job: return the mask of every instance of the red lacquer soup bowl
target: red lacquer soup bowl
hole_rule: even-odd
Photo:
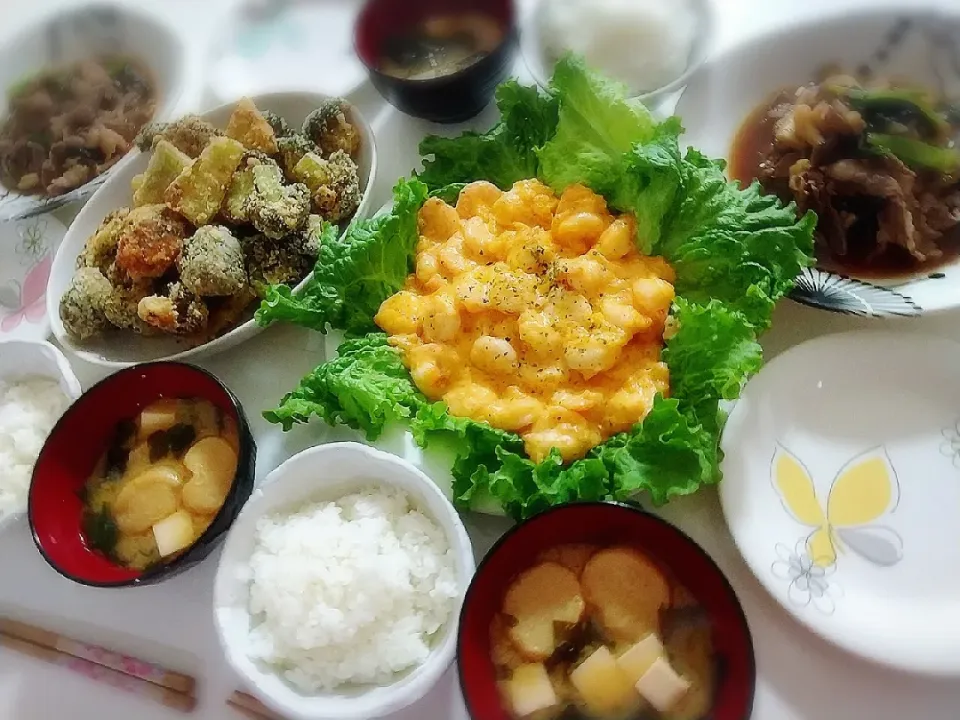
[[[37,460],[29,492],[28,518],[35,543],[45,560],[61,575],[80,584],[99,587],[118,587],[152,584],[173,576],[195,565],[209,554],[230,526],[253,490],[255,470],[256,447],[246,418],[238,400],[218,379],[200,368],[177,362],[157,362],[138,365],[112,375],[91,388],[70,407],[53,429]],[[238,465],[232,486],[222,507],[209,527],[193,544],[175,558],[141,572],[120,566],[87,545],[82,532],[82,489],[108,445],[118,423],[136,417],[143,408],[161,398],[196,398],[208,400],[236,422],[239,439]]]
[[[748,720],[752,711],[756,672],[753,646],[748,624],[733,589],[710,557],[684,533],[663,520],[632,506],[613,503],[581,503],[561,506],[543,513],[517,526],[498,542],[480,565],[466,595],[461,615],[458,645],[458,668],[461,687],[472,720],[512,720],[502,703],[490,651],[490,630],[492,621],[501,608],[508,585],[522,571],[533,566],[542,552],[559,545],[585,543],[600,547],[617,546],[633,547],[643,553],[677,584],[686,588],[698,602],[710,623],[717,673],[711,720]]]

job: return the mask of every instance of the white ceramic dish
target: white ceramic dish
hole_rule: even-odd
[[[906,342],[902,333],[859,332],[827,336],[799,345],[773,360],[747,384],[728,421],[722,441],[724,479],[720,486],[721,505],[735,542],[757,578],[781,605],[815,632],[850,651],[877,662],[917,672],[960,676],[960,627],[955,620],[960,598],[960,578],[952,570],[960,561],[960,525],[956,521],[960,498],[960,345],[945,339],[921,336]]]
[[[649,92],[641,93],[636,96],[651,107],[660,101],[683,88],[694,73],[703,65],[710,53],[716,27],[715,10],[712,0],[692,0],[691,6],[696,17],[697,27],[687,66],[682,74],[669,83]],[[553,66],[547,56],[542,36],[541,17],[543,9],[550,0],[533,0],[524,16],[521,38],[521,52],[527,67],[536,82],[543,88],[547,88],[553,72]]]
[[[218,568],[214,588],[214,618],[220,642],[228,661],[254,694],[285,717],[297,720],[365,720],[395,712],[423,697],[435,684],[453,661],[456,643],[459,603],[443,628],[427,661],[389,686],[310,696],[300,694],[269,670],[253,662],[245,653],[250,621],[248,609],[248,585],[242,573],[252,554],[257,520],[267,514],[297,507],[307,502],[334,500],[372,481],[400,488],[417,501],[422,511],[431,517],[443,528],[456,555],[459,582],[464,593],[475,570],[475,563],[469,538],[457,513],[427,476],[401,459],[356,443],[335,443],[312,448],[295,456],[273,471],[246,504],[228,534]]]
[[[59,316],[59,304],[73,277],[77,257],[104,217],[114,210],[131,205],[130,183],[133,177],[145,170],[148,162],[147,153],[137,153],[129,164],[118,170],[97,192],[73,222],[54,261],[47,291],[47,309],[53,333],[60,343],[88,362],[107,367],[122,368],[141,362],[161,360],[180,360],[224,351],[256,335],[261,330],[251,318],[231,331],[201,346],[187,349],[175,338],[144,338],[128,332],[110,333],[81,345],[67,335]],[[299,125],[309,113],[330,96],[314,93],[292,92],[260,95],[252,97],[259,109],[275,112],[292,124]],[[362,146],[358,157],[361,185],[364,191],[355,218],[363,218],[367,215],[377,164],[375,140],[372,129],[358,111],[354,110],[351,118],[362,134]],[[202,117],[219,127],[225,127],[235,103],[229,103],[203,114]]]
[[[807,83],[828,63],[855,70],[864,66],[882,75],[902,77],[939,90],[947,97],[960,97],[960,15],[932,14],[913,9],[848,11],[831,18],[792,24],[737,46],[711,59],[690,80],[675,110],[687,130],[682,143],[696,147],[710,157],[727,157],[738,129],[750,112],[777,91]],[[872,280],[869,284],[814,268],[802,274],[792,297],[799,302],[835,312],[868,316],[910,316],[960,307],[960,260],[956,259],[933,272],[908,279]]]
[[[225,19],[223,30],[212,42],[208,65],[210,69],[207,85],[208,91],[220,102],[226,102],[235,97],[279,90],[315,91],[342,96],[348,95],[366,81],[366,72],[353,47],[353,27],[359,7],[355,0],[326,0],[320,3],[291,0],[247,0],[232,5]],[[323,42],[317,42],[316,38],[322,27]]]
[[[18,381],[31,376],[42,376],[57,381],[63,393],[72,402],[79,398],[82,393],[82,387],[63,353],[49,342],[18,339],[0,340],[0,384]],[[24,497],[22,507],[18,512],[5,515],[0,514],[0,529],[22,515],[26,511],[27,498]]]
[[[0,88],[5,89],[45,69],[84,59],[106,52],[126,54],[139,58],[152,73],[158,94],[158,104],[155,119],[166,119],[174,114],[188,81],[187,75],[186,48],[178,31],[168,23],[125,4],[94,2],[59,10],[29,27],[0,48]],[[22,218],[48,212],[68,203],[88,198],[109,178],[129,162],[134,153],[130,153],[105,173],[71,192],[49,198],[25,195],[0,187],[0,220]],[[0,116],[7,114],[5,92],[0,100]]]
[[[0,222],[0,340],[20,339],[25,340],[44,340],[50,335],[50,322],[47,313],[45,295],[54,257],[67,229],[60,221],[50,214],[20,220]]]

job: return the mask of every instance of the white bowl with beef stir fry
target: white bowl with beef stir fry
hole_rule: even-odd
[[[128,157],[138,130],[151,119],[172,117],[187,83],[186,46],[175,28],[143,12],[113,4],[88,4],[65,12],[59,11],[25,30],[0,49],[0,88],[4,92],[0,112],[0,220],[29,217],[90,196],[120,161]]]
[[[793,299],[836,312],[869,316],[914,315],[960,307],[960,42],[960,15],[903,11],[870,10],[783,29],[716,57],[692,79],[676,110],[687,126],[686,141],[711,155],[729,158],[728,175],[746,184],[757,179],[763,192],[773,193],[817,214],[816,265],[800,276]]]
[[[244,98],[204,114],[146,126],[137,139],[142,151],[112,174],[74,221],[54,261],[47,293],[47,309],[56,339],[87,361],[108,367],[122,367],[145,361],[191,357],[226,350],[260,331],[253,315],[268,287],[280,284],[296,289],[312,272],[322,243],[334,240],[353,218],[366,216],[376,163],[374,136],[367,122],[345,100],[297,91]]]

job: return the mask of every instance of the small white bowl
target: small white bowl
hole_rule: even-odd
[[[45,377],[58,382],[61,390],[71,403],[79,398],[82,393],[82,388],[67,359],[61,351],[48,342],[27,340],[0,340],[0,385],[19,381],[29,377]],[[26,511],[27,500],[24,496],[22,509],[6,515],[0,515],[0,529],[22,515]]]
[[[165,120],[175,113],[188,81],[187,50],[177,29],[161,19],[124,4],[93,2],[58,10],[22,31],[0,49],[0,117],[7,112],[6,90],[22,80],[49,68],[74,62],[107,52],[129,55],[140,59],[153,76],[158,98],[155,120]],[[23,218],[51,211],[68,203],[85,199],[132,158],[132,152],[106,172],[75,190],[55,197],[24,195],[0,186],[0,220]]]
[[[60,300],[70,286],[76,267],[76,261],[89,238],[109,213],[132,204],[131,180],[146,169],[149,159],[148,153],[135,152],[130,162],[112,174],[81,211],[68,230],[54,261],[47,290],[47,312],[50,318],[52,332],[60,344],[88,362],[106,367],[121,368],[144,362],[164,360],[180,360],[224,351],[258,334],[262,330],[251,317],[240,325],[212,341],[193,348],[185,349],[182,341],[174,337],[143,337],[127,331],[111,332],[82,344],[75,341],[67,334],[59,315]],[[259,109],[275,112],[293,125],[299,126],[309,113],[330,97],[326,94],[302,92],[280,92],[250,97]],[[350,118],[361,133],[362,145],[357,159],[363,196],[353,219],[361,219],[367,216],[377,165],[377,156],[373,130],[359,112],[353,107]],[[205,113],[200,116],[220,128],[225,127],[235,104],[231,102]],[[309,280],[309,275],[298,288]]]
[[[691,75],[703,65],[710,53],[716,27],[715,11],[712,0],[691,0],[691,6],[696,18],[697,26],[687,65],[682,74],[669,83],[653,90],[634,96],[649,106],[684,87]],[[524,18],[521,36],[521,51],[526,65],[536,82],[543,88],[548,88],[554,68],[546,55],[545,44],[541,35],[542,14],[549,0],[535,0]]]
[[[470,540],[456,510],[428,476],[404,460],[358,443],[336,443],[315,447],[298,454],[273,471],[246,504],[227,535],[217,573],[214,590],[214,618],[218,636],[228,662],[258,698],[284,716],[296,720],[363,720],[388,715],[419,700],[435,685],[454,659],[460,603],[476,567]],[[250,623],[248,608],[248,583],[245,577],[253,550],[257,521],[264,516],[285,509],[292,509],[311,501],[333,501],[359,488],[378,483],[400,489],[412,497],[423,511],[443,528],[456,555],[461,595],[426,662],[388,686],[309,696],[297,692],[274,672],[254,662],[246,653]]]

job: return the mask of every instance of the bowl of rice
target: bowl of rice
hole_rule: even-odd
[[[431,689],[454,660],[459,610],[475,566],[470,540],[453,505],[427,476],[405,460],[357,443],[336,443],[315,447],[298,454],[273,471],[251,497],[229,532],[216,576],[214,595],[215,627],[228,662],[263,703],[291,720],[356,720],[385,716],[417,701]]]
[[[63,353],[48,342],[21,340],[0,341],[0,529],[22,515],[26,509],[29,486],[34,464],[49,433],[68,406],[82,394],[82,388]]]

